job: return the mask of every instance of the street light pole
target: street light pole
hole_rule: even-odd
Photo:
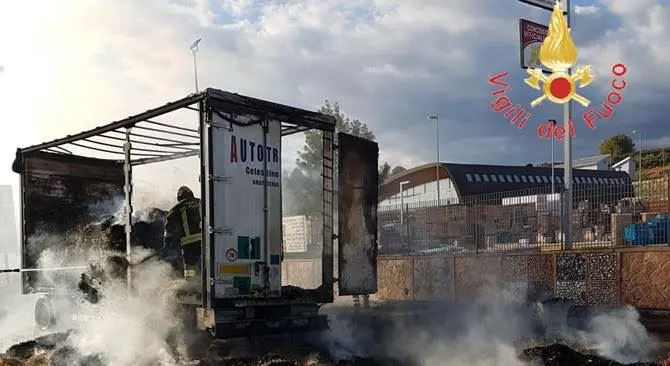
[[[197,61],[196,53],[199,51],[199,44],[202,40],[203,39],[199,38],[193,42],[190,47],[191,50],[193,55],[194,74],[195,84],[195,89],[197,93],[199,91],[198,82]]]
[[[564,231],[565,249],[572,249],[572,213],[573,201],[572,150],[572,137],[568,131],[570,131],[570,122],[572,118],[572,104],[571,100],[564,104],[564,112],[563,110],[565,136],[564,139],[564,181],[565,193],[563,198],[565,206],[565,220]],[[571,9],[570,0],[566,0],[566,18],[568,29],[572,34],[571,21]],[[566,74],[571,75],[571,69],[568,69]]]
[[[440,153],[439,130],[439,116],[433,115],[428,117],[429,120],[435,120],[436,149],[436,173],[437,195],[437,205],[440,206],[440,167]]]
[[[634,129],[633,134],[638,134],[638,138],[639,144],[638,142],[639,156],[638,179],[639,181],[639,190],[643,189],[642,188],[642,167],[643,169],[642,160],[642,132],[639,130],[635,130]]]
[[[404,220],[404,193],[403,186],[408,183],[410,182],[408,181],[403,181],[399,183],[400,203],[400,223],[403,224]]]
[[[555,191],[555,165],[554,146],[555,136],[553,132],[557,123],[557,121],[553,119],[548,121],[551,123],[552,129],[550,134],[551,136],[551,188],[552,198]]]

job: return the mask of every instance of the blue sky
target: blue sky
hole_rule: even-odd
[[[534,117],[521,131],[488,109],[491,88],[486,81],[489,76],[507,70],[513,83],[512,99],[527,103],[537,94],[521,81],[527,75],[519,68],[518,19],[523,18],[547,24],[550,13],[515,1],[407,0],[296,0],[276,1],[240,0],[218,1],[210,0],[86,1],[66,0],[36,8],[25,2],[3,3],[0,17],[0,118],[13,126],[5,131],[0,151],[0,182],[14,181],[10,168],[15,148],[100,125],[183,96],[193,91],[192,60],[188,47],[195,38],[203,38],[198,56],[200,86],[210,86],[316,110],[325,99],[339,102],[347,114],[367,122],[379,139],[382,160],[408,167],[434,160],[434,125],[425,119],[427,115],[440,115],[441,156],[443,161],[500,164],[523,164],[549,160],[550,144],[534,135],[537,124],[549,118],[561,119],[561,107],[546,103],[532,110]],[[583,93],[596,104],[606,97],[610,65],[621,61],[629,66],[628,87],[614,117],[589,131],[582,122],[576,121],[575,156],[596,154],[598,143],[605,137],[641,128],[646,146],[670,145],[670,133],[665,121],[669,111],[670,81],[669,2],[658,0],[572,1],[575,12],[573,36],[580,51],[580,64],[591,64],[598,78]],[[289,154],[301,146],[301,141],[296,137],[283,145]],[[575,106],[575,119],[583,112],[582,106]],[[561,144],[557,144],[556,156],[562,156]]]

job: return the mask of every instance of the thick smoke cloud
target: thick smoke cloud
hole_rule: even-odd
[[[66,353],[79,359],[94,357],[111,365],[182,364],[186,355],[186,347],[183,342],[182,319],[176,303],[176,294],[184,285],[183,281],[175,277],[173,269],[169,264],[154,259],[132,267],[132,287],[130,295],[124,278],[110,278],[99,285],[100,302],[93,304],[87,302],[77,287],[81,275],[91,263],[104,264],[109,256],[118,255],[105,248],[103,237],[92,237],[86,229],[89,223],[83,223],[82,229],[60,235],[44,231],[28,239],[27,247],[35,253],[39,253],[38,267],[43,269],[69,267],[75,267],[70,270],[40,272],[40,283],[55,286],[52,292],[56,294],[52,299],[57,321],[53,331],[64,331],[71,328],[78,329],[68,339]],[[39,295],[8,297],[3,294],[0,304],[0,347],[0,353],[12,345],[42,334],[34,325],[33,312]],[[117,222],[122,211],[122,199],[92,204],[89,210],[93,217],[113,216]],[[151,254],[151,250],[135,247],[131,258],[143,258]],[[136,219],[145,219],[147,210],[138,204]]]
[[[518,300],[526,295],[512,289],[490,284],[480,293],[476,302],[465,305],[446,304],[427,306],[411,305],[408,309],[402,305],[391,306],[381,304],[374,310],[352,313],[334,312],[331,323],[331,329],[324,340],[332,355],[339,358],[350,358],[372,356],[378,358],[393,358],[403,363],[430,366],[453,365],[458,366],[519,365],[526,364],[517,357],[524,348],[560,342],[576,349],[593,350],[599,355],[623,363],[652,359],[659,343],[641,324],[636,310],[628,307],[594,315],[578,327],[568,322],[568,305],[527,304]]]

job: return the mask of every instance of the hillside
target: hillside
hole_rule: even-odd
[[[661,148],[663,149],[643,150],[642,155],[642,180],[663,178],[665,173],[666,174],[670,173],[670,148]],[[637,166],[639,167],[639,153],[636,152],[630,156],[635,160]],[[636,177],[631,177],[634,179],[638,179],[637,175]]]

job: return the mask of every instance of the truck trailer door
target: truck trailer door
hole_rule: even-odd
[[[213,253],[209,275],[213,282],[215,299],[279,296],[281,288],[281,181],[281,123],[272,119],[246,125],[237,124],[217,113],[212,113],[203,148],[203,154],[206,183],[205,191],[206,213],[205,227],[208,234],[205,241]]]
[[[338,271],[339,295],[374,294],[377,290],[377,214],[378,192],[378,158],[379,150],[377,142],[338,132],[338,186]]]
[[[20,174],[22,231],[21,248],[23,269],[33,269],[38,268],[40,258],[47,245],[53,250],[57,250],[57,245],[75,245],[74,241],[63,239],[81,230],[83,226],[99,219],[99,215],[115,213],[115,203],[122,202],[124,181],[123,163],[118,161],[83,157],[74,155],[39,152],[25,153],[18,153],[12,170]],[[52,286],[51,280],[58,277],[58,272],[68,272],[64,268],[60,271],[51,271],[51,276],[40,276],[40,272],[23,272],[23,294],[43,288]],[[71,264],[64,258],[61,266],[65,267]],[[45,240],[49,235],[60,240]],[[81,270],[75,267],[75,273]],[[102,208],[112,210],[108,212]]]

